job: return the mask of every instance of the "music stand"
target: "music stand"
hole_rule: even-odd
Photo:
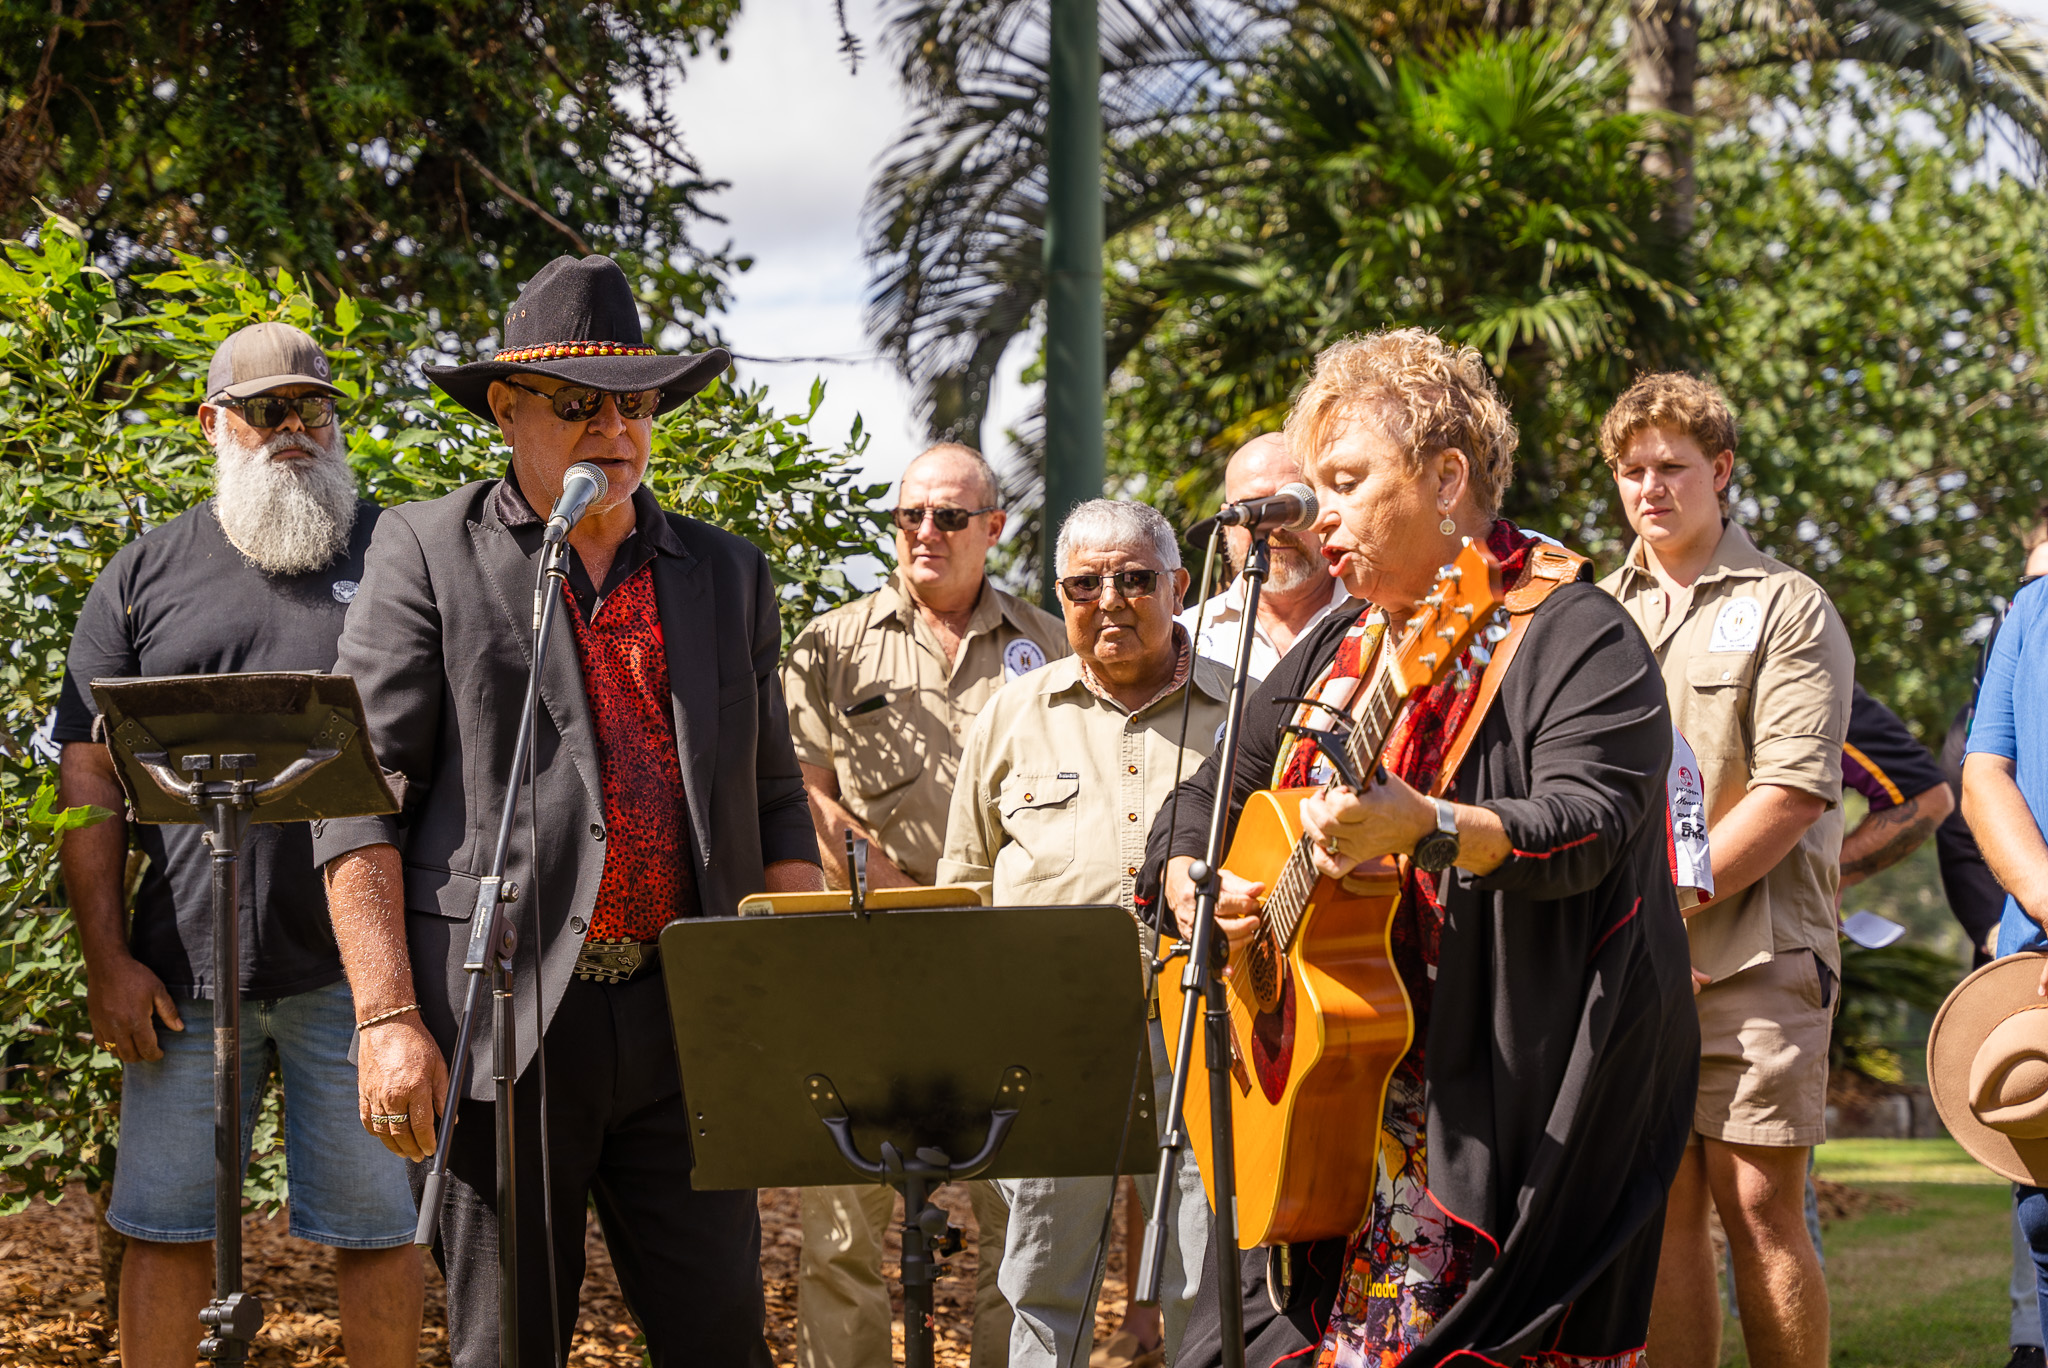
[[[238,861],[250,823],[291,822],[392,813],[400,809],[361,727],[362,707],[352,678],[307,672],[267,672],[91,681],[100,734],[108,747],[133,821],[155,824],[205,824],[211,861],[214,961],[215,1296],[199,1316],[208,1333],[198,1347],[202,1355],[228,1365],[243,1363],[264,1316],[259,1298],[242,1290],[241,1235],[242,1212]]]
[[[928,1195],[944,1182],[971,1178],[1095,1176],[1147,1170],[1156,1139],[1140,940],[1129,912],[1112,906],[970,907],[677,920],[661,933],[661,953],[692,1135],[692,1185],[700,1189],[750,1188],[886,1182],[903,1193],[902,1272],[906,1368],[929,1368],[933,1361],[932,1284],[960,1237]]]

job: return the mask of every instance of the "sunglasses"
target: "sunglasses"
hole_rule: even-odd
[[[507,385],[548,400],[555,417],[570,422],[586,422],[597,417],[607,397],[615,401],[621,417],[627,419],[646,419],[654,416],[660,404],[661,391],[657,389],[622,392],[607,391],[579,385],[565,385],[550,394],[512,380],[506,380]]]
[[[1109,575],[1085,574],[1060,578],[1057,582],[1070,602],[1079,603],[1094,602],[1100,598],[1105,582],[1113,580],[1120,595],[1127,599],[1145,597],[1152,594],[1159,578],[1167,572],[1151,569],[1126,569]]]
[[[966,528],[972,518],[997,511],[994,506],[971,510],[952,507],[899,507],[891,511],[891,515],[897,527],[908,534],[917,532],[928,514],[937,530],[944,533],[958,532]]]
[[[274,428],[282,424],[288,414],[297,414],[306,429],[324,428],[335,420],[336,405],[333,396],[313,395],[294,397],[260,395],[243,399],[225,398],[219,401],[221,406],[236,409],[251,426],[266,429]]]

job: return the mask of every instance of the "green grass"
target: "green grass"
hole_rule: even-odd
[[[1820,1177],[1838,1182],[1857,1184],[1947,1184],[2009,1188],[2007,1181],[1978,1164],[1952,1139],[1945,1136],[1937,1139],[1894,1140],[1876,1139],[1845,1139],[1832,1141],[1815,1148],[1815,1169]]]
[[[1819,1147],[1815,1167],[1821,1176],[1905,1201],[1906,1210],[1888,1211],[1873,1203],[1857,1217],[1830,1225],[1825,1232],[1826,1271],[1832,1310],[1832,1364],[1837,1368],[1999,1368],[2007,1359],[2010,1194],[2006,1182],[1971,1162],[1953,1141],[1841,1140]],[[1724,1324],[1722,1365],[1746,1365],[1738,1322],[1731,1319]]]

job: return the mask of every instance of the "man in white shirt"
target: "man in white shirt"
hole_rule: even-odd
[[[1340,581],[1334,580],[1321,554],[1321,539],[1312,531],[1277,531],[1271,535],[1271,569],[1260,596],[1250,661],[1250,674],[1253,685],[1270,673],[1294,644],[1348,597]],[[1224,493],[1226,503],[1262,497],[1303,478],[1280,433],[1255,437],[1234,453],[1226,467]],[[1248,586],[1241,573],[1220,593],[1176,619],[1195,637],[1197,653],[1233,669],[1245,623],[1244,610]],[[1252,536],[1246,529],[1225,528],[1230,565],[1241,570],[1249,555]]]

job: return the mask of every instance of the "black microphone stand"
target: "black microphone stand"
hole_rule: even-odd
[[[1230,1091],[1229,1011],[1222,974],[1228,959],[1228,944],[1219,944],[1215,914],[1259,598],[1270,569],[1269,529],[1256,527],[1243,575],[1247,588],[1208,835],[1205,858],[1189,868],[1198,891],[1194,928],[1183,973],[1184,999],[1169,1097],[1163,1112],[1167,1126],[1161,1149],[1152,1214],[1146,1228],[1138,1273],[1137,1300],[1158,1300],[1168,1207],[1180,1154],[1187,1143],[1182,1113],[1192,1064],[1198,1003],[1204,1011],[1205,1063],[1210,1075],[1211,1183],[1215,1208],[1216,1283],[1223,1368],[1242,1368],[1245,1362]]]
[[[508,907],[519,894],[502,883],[514,829],[520,784],[536,723],[541,674],[563,586],[567,581],[565,539],[549,539],[543,545],[541,574],[535,590],[533,651],[491,869],[479,887],[464,964],[470,978],[451,1066],[449,1085],[435,1150],[422,1192],[415,1244],[426,1248],[433,1243],[441,1209],[451,1142],[469,1073],[471,1041],[487,982],[492,999],[493,1055],[499,1284],[499,1360],[504,1368],[518,1368],[518,1288],[514,1101],[517,1065],[512,963],[518,937]]]

